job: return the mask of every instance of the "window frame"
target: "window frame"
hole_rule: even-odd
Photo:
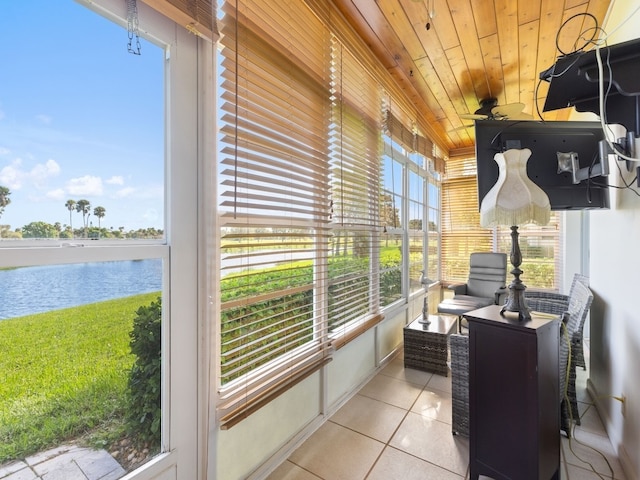
[[[95,242],[88,239],[0,242],[0,266],[9,267],[133,260],[157,258],[163,261],[162,304],[162,357],[162,430],[161,453],[126,476],[131,479],[150,479],[180,464],[180,478],[198,478],[204,474],[206,447],[198,438],[206,438],[207,424],[197,419],[206,417],[206,388],[197,388],[205,377],[201,375],[198,360],[204,353],[200,348],[198,332],[203,328],[198,301],[198,281],[201,276],[198,258],[201,244],[198,217],[203,214],[198,207],[199,186],[205,176],[199,179],[207,143],[203,135],[199,135],[198,100],[208,95],[198,89],[198,63],[202,70],[212,70],[211,54],[207,52],[206,43],[145,4],[138,1],[139,26],[141,35],[164,50],[165,153],[164,158],[164,240],[99,241]],[[125,2],[113,0],[78,0],[82,6],[123,27],[123,54],[127,56],[126,45],[127,10]]]
[[[402,192],[389,191],[382,186],[384,195],[395,195],[400,201],[401,206],[395,208],[400,212],[401,223],[396,227],[384,226],[387,232],[399,236],[402,240],[402,261],[400,266],[402,277],[401,298],[390,304],[383,306],[383,311],[388,311],[418,296],[425,294],[429,288],[429,284],[422,283],[421,287],[411,291],[410,269],[411,265],[410,252],[410,238],[418,236],[417,231],[410,228],[410,203],[415,202],[421,205],[422,213],[422,227],[420,231],[422,236],[422,264],[420,269],[428,279],[429,261],[429,249],[428,212],[432,209],[440,214],[440,202],[435,206],[430,205],[428,193],[429,183],[437,184],[437,180],[429,167],[433,160],[421,153],[414,150],[407,144],[407,139],[401,140],[400,135],[392,135],[387,125],[387,132],[382,132],[384,148],[383,158],[396,163],[401,167],[402,177],[400,181]],[[416,175],[422,181],[421,192],[422,199],[412,197],[413,191],[410,185],[410,174]],[[422,159],[416,163],[416,158]]]

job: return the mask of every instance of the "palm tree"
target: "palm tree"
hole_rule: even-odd
[[[11,203],[11,198],[10,200],[9,195],[11,195],[11,193],[7,187],[4,187],[0,186],[0,214],[1,216],[4,212],[4,207],[5,207]],[[0,237],[2,237],[2,232],[0,229]]]
[[[6,206],[8,206],[11,202],[10,198],[9,197],[11,193],[9,189],[7,187],[1,186],[0,187],[0,215],[2,215]]]
[[[90,208],[91,206],[89,201],[85,199],[80,199],[76,204],[76,211],[82,213],[83,217],[84,236],[87,237],[88,220],[91,212]]]
[[[72,234],[73,232],[72,219],[72,213],[76,208],[76,201],[71,199],[70,199],[65,203],[65,207],[69,210],[70,220],[70,227]]]
[[[97,218],[98,216],[98,228],[102,227],[101,226],[101,218],[105,217],[106,212],[105,208],[101,206],[99,206],[94,208],[93,213]]]

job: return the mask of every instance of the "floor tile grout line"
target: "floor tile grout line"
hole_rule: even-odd
[[[393,439],[410,413],[419,414],[413,411],[413,409],[420,397],[425,391],[432,392],[431,390],[426,390],[429,383],[433,377],[432,373],[430,377],[409,408],[405,409],[405,414],[392,433],[374,462],[365,476],[363,480],[366,480],[371,474],[387,448],[390,448],[417,459],[423,462],[428,463],[453,474],[459,476],[464,479],[468,476],[468,465],[465,475],[461,476],[456,472],[454,472],[439,465],[424,459],[411,453],[392,446],[390,443]],[[334,422],[338,425],[342,426],[368,438],[372,438],[372,437]],[[364,396],[388,405],[392,405],[381,400],[363,395]],[[452,425],[445,422],[443,422],[433,417],[432,420],[437,421],[446,425]],[[449,395],[451,393],[438,389],[434,389]],[[405,382],[414,385],[417,385],[413,382]],[[393,379],[397,377],[389,377]]]
[[[363,478],[365,480],[371,476],[386,452],[395,451],[435,466],[461,478],[468,479],[469,473],[468,465],[465,473],[462,477],[458,472],[452,471],[437,463],[427,460],[391,444],[401,428],[408,418],[410,413],[421,416],[421,411],[413,411],[423,394],[427,393],[445,396],[451,396],[453,392],[437,387],[441,385],[437,382],[431,383],[436,376],[432,374],[424,381],[416,382],[401,376],[401,370],[397,365],[386,371],[381,370],[370,379],[372,380],[378,375],[383,376],[386,381],[393,380],[416,388],[419,392],[407,407],[397,405],[376,397],[374,392],[368,394],[363,392],[364,386],[354,395],[371,401],[378,402],[383,405],[402,411],[401,418],[384,441],[340,423],[334,419],[335,411],[327,420],[336,426],[346,429],[357,435],[374,441],[380,444],[382,448],[376,457]],[[584,469],[584,467],[569,463],[565,454],[566,446],[561,443],[561,467],[565,478],[569,478],[569,469],[574,467]],[[601,433],[591,430],[582,430],[591,434],[608,438],[605,431]],[[431,420],[450,426],[451,423],[434,417],[428,416]],[[579,405],[590,407],[593,405],[587,402],[579,401]],[[298,466],[315,477],[320,478],[317,474]],[[418,378],[412,374],[412,378]],[[609,474],[601,474],[606,476]]]

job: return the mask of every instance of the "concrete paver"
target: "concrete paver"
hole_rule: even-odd
[[[97,450],[70,445],[54,448],[28,457],[23,461],[16,461],[0,466],[0,480],[116,480],[124,476],[126,472],[118,462],[105,450]]]

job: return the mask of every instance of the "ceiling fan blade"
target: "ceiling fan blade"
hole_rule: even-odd
[[[492,112],[495,116],[500,117],[506,117],[512,119],[523,111],[526,106],[522,103],[513,103],[509,104],[503,105],[498,105],[492,108]]]
[[[458,118],[469,120],[485,120],[489,118],[487,115],[475,114],[462,114],[458,116],[460,117]]]

